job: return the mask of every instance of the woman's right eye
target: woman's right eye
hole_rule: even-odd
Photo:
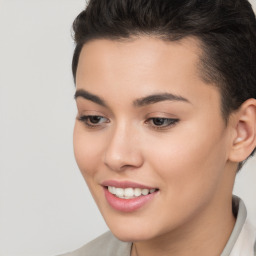
[[[107,123],[110,121],[106,118],[101,116],[93,115],[86,115],[78,117],[78,120],[82,122],[88,127],[92,128],[96,128],[100,126],[105,123]]]

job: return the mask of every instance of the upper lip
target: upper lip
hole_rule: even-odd
[[[155,189],[155,187],[153,187],[145,185],[130,181],[123,181],[111,180],[107,180],[101,183],[101,185],[105,187],[112,186],[110,187],[123,188],[133,188],[150,189]]]

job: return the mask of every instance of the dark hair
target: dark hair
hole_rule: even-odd
[[[207,82],[215,83],[220,90],[222,103],[221,108],[224,119],[227,120],[231,112],[237,110],[243,102],[250,98],[256,98],[256,20],[255,15],[250,4],[247,0],[90,0],[86,9],[78,15],[73,24],[74,37],[76,45],[73,58],[72,67],[73,75],[75,79],[80,53],[83,46],[86,42],[99,38],[118,40],[133,37],[137,35],[148,35],[160,37],[161,39],[173,41],[182,39],[191,36],[196,38],[200,41],[203,52],[200,63],[200,67],[202,78]]]

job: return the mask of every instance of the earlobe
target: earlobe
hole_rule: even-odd
[[[234,129],[235,131],[235,136],[232,142],[232,147],[229,156],[229,160],[233,162],[240,162],[244,161],[248,157],[249,157],[252,152],[256,146],[256,99],[249,99],[243,103],[239,109],[234,115],[235,123]]]

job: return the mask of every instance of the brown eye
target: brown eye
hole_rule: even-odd
[[[166,120],[165,118],[153,118],[152,120],[153,124],[157,126],[161,126],[165,124]]]
[[[108,123],[110,121],[106,118],[101,116],[92,115],[88,115],[86,116],[82,116],[77,119],[82,122],[88,127],[94,128],[95,126],[95,128],[100,126],[104,124],[104,123]]]
[[[101,116],[89,116],[88,118],[88,122],[89,120],[92,124],[96,124],[100,122],[102,118]]]
[[[155,128],[159,129],[164,128],[162,129],[170,127],[176,124],[179,120],[180,119],[164,118],[160,117],[156,117],[154,118],[150,118],[145,122],[150,125],[154,128]]]

